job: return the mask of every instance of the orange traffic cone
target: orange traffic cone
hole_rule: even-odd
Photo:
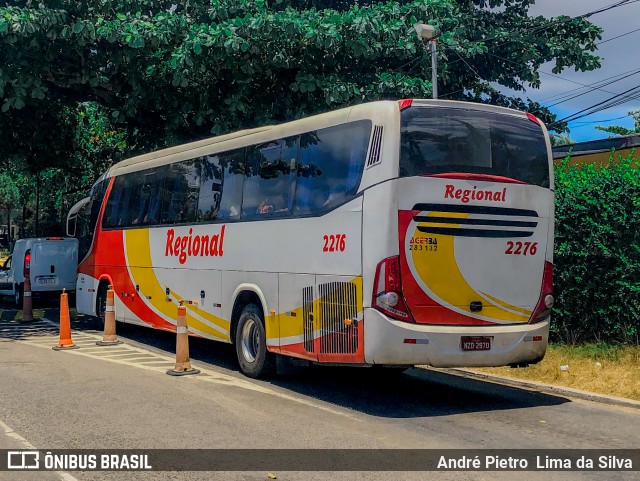
[[[176,363],[173,370],[168,370],[166,373],[173,376],[181,376],[201,373],[200,370],[192,368],[189,357],[188,336],[188,330],[186,320],[186,307],[182,305],[182,300],[178,308],[177,321],[176,358]]]
[[[68,294],[66,293],[66,289],[63,289],[60,302],[60,340],[58,346],[53,347],[54,350],[60,350],[75,349],[79,348],[73,343],[71,336],[70,319],[68,303]]]
[[[106,295],[105,317],[104,324],[103,340],[96,342],[96,345],[101,346],[109,346],[122,344],[123,342],[119,340],[116,335],[115,307],[114,300],[114,292],[111,285],[109,286]]]
[[[24,280],[23,295],[23,312],[22,321],[33,321],[32,304],[32,297],[30,279],[28,275]]]

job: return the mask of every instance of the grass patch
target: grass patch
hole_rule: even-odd
[[[627,398],[636,400],[640,400],[640,346],[621,346],[598,343],[578,346],[564,345],[550,345],[543,361],[538,364],[523,368],[513,369],[508,367],[492,368],[481,368],[473,369],[482,372],[507,377],[528,380],[603,394]],[[561,369],[561,366],[567,366],[566,370]]]

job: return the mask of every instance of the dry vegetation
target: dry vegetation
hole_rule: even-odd
[[[591,344],[582,346],[556,345],[550,345],[544,360],[538,364],[527,368],[513,369],[507,367],[495,368],[473,369],[489,374],[522,379],[626,398],[640,400],[640,346],[627,347],[598,344]],[[568,366],[567,370],[562,370],[560,366]]]

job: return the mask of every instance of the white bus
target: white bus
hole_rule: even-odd
[[[545,126],[533,115],[493,106],[449,101],[409,100],[367,103],[284,124],[248,130],[178,146],[125,160],[112,167],[94,184],[89,197],[71,208],[68,227],[80,237],[81,255],[77,284],[77,308],[81,314],[102,315],[107,285],[115,286],[117,320],[175,331],[176,303],[186,303],[190,335],[235,344],[241,371],[254,378],[273,370],[275,354],[321,363],[394,366],[430,365],[435,367],[525,365],[542,360],[547,344],[552,303],[552,267],[554,216],[553,170],[550,143]]]

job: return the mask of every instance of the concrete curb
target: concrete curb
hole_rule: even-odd
[[[533,381],[529,381],[493,375],[479,372],[468,369],[451,368],[437,369],[448,374],[479,380],[491,382],[513,387],[522,388],[539,392],[564,396],[572,398],[612,405],[631,408],[640,409],[640,401],[634,400],[574,389],[566,387],[545,384]]]

